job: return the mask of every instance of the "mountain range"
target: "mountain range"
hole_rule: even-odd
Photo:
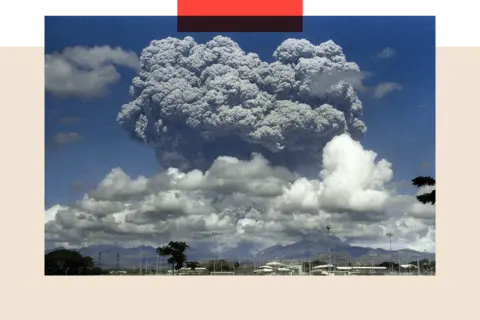
[[[275,245],[260,251],[257,257],[261,256],[261,261],[276,260],[316,260],[328,261],[328,252],[331,247],[330,261],[340,264],[352,263],[375,264],[390,260],[405,263],[418,260],[416,258],[435,260],[435,253],[420,252],[409,249],[404,249],[391,251],[383,249],[374,249],[370,247],[353,246],[341,241],[336,241],[332,243],[323,240],[305,239],[288,245]],[[155,248],[151,246],[142,246],[127,248],[116,245],[94,245],[78,249],[82,255],[89,256],[104,267],[116,267],[118,258],[118,265],[123,268],[138,267],[143,260],[142,265],[154,266],[157,260]],[[227,249],[218,254],[212,251],[211,246],[200,246],[187,248],[186,253],[189,260],[204,261],[204,260],[223,259],[229,261],[238,261],[244,265],[253,264],[252,248],[248,245],[240,245],[236,248]],[[163,266],[166,262],[164,257],[159,257],[159,264]],[[56,248],[44,251],[47,253],[62,248]]]

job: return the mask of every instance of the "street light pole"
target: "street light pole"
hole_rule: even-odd
[[[427,271],[427,270],[429,263],[429,259],[427,257],[427,253],[425,248],[423,257],[424,261],[424,274],[428,274]]]
[[[145,275],[148,275],[148,255],[145,260]]]
[[[420,270],[420,266],[419,262],[420,254],[417,254],[417,264],[418,274],[420,277],[421,273]]]
[[[374,251],[373,253],[370,254],[372,258],[371,260],[372,266],[373,268],[374,266],[374,260],[377,255]]]
[[[391,241],[393,234],[394,233],[388,232],[385,234],[389,237],[390,245],[390,256],[392,253]],[[389,259],[389,263],[390,273],[392,270],[391,259],[391,255]]]
[[[214,232],[212,232],[213,239],[214,243],[214,262],[213,260],[214,268],[214,275],[216,272],[216,253],[217,255],[216,250],[216,241],[215,237],[216,233]]]
[[[331,226],[329,223],[326,227],[327,232],[328,250],[328,271],[330,271],[331,257],[331,251],[330,234]]]
[[[333,256],[333,264],[336,265],[336,260],[335,245],[336,236],[334,232],[332,235],[332,240]]]
[[[140,256],[139,271],[139,275],[142,275],[143,265],[143,250],[142,246],[143,242],[143,234],[140,234],[140,252],[141,252]]]
[[[148,253],[145,258],[145,275],[148,275]],[[146,244],[146,238],[144,238],[143,241],[143,245],[145,248]]]

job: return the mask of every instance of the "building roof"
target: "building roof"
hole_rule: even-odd
[[[350,270],[353,268],[351,267],[338,267],[335,269],[342,270]]]
[[[272,272],[272,269],[271,269],[265,268],[267,269],[259,269],[253,271],[256,273],[267,273]]]
[[[292,271],[292,270],[288,268],[283,268],[281,267],[276,270],[281,271]]]
[[[266,266],[283,266],[285,265],[279,262],[273,261],[274,262],[270,262],[266,263]]]
[[[335,269],[340,271],[355,270],[385,270],[386,268],[387,267],[368,266],[356,266],[352,267],[348,266],[337,266],[337,267],[330,265],[330,266],[334,267]],[[319,271],[329,265],[324,265],[326,266],[319,266],[312,268],[313,273],[314,272]]]
[[[326,264],[328,265],[319,265],[311,268],[313,269],[311,270],[316,269],[321,269],[325,268],[334,267],[334,265],[330,264]]]

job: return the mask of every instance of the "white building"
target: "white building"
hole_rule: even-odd
[[[338,275],[381,275],[385,274],[387,267],[367,266],[336,266],[329,264],[323,265],[317,266],[312,268],[311,273],[313,275],[327,276]]]
[[[296,271],[295,269],[290,267],[283,263],[275,261],[267,263],[263,266],[258,267],[254,272],[255,275],[293,275]]]

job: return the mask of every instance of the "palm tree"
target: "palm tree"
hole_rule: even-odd
[[[417,187],[430,186],[435,186],[436,184],[435,178],[427,177],[420,176],[413,179],[412,180],[412,184]],[[435,189],[431,191],[431,192],[419,195],[415,198],[423,204],[432,203],[430,204],[434,205],[436,201],[435,194]]]

